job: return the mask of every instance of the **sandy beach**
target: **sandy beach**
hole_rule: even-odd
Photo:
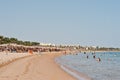
[[[0,80],[76,80],[75,78],[71,76],[63,70],[61,69],[59,65],[55,63],[54,58],[59,56],[62,54],[58,53],[56,55],[56,52],[52,52],[54,53],[47,53],[40,55],[35,55],[21,59],[15,61],[0,68]]]

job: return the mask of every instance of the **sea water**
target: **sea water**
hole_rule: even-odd
[[[100,52],[93,54],[94,53],[89,53],[83,54],[85,53],[80,53],[76,55],[68,55],[62,56],[58,58],[56,58],[56,61],[60,64],[68,67],[69,68],[70,68],[76,71],[84,74],[92,78],[92,80],[120,80],[120,52]],[[102,59],[100,60],[102,61],[97,61],[98,58]],[[96,58],[93,58],[94,54]],[[67,72],[71,73],[67,70],[67,69],[66,67]],[[65,70],[65,67],[62,68]],[[80,80],[80,78],[77,79]],[[88,59],[87,57],[88,55]]]

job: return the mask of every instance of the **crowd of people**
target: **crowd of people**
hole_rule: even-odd
[[[25,53],[30,51],[35,52],[48,52],[57,51],[61,51],[61,49],[48,47],[44,48],[46,47],[40,47],[26,46],[20,46],[16,45],[16,46],[11,45],[7,45],[5,46],[0,46],[0,52],[4,52],[17,53]]]
[[[96,53],[94,53],[96,52],[92,53],[93,59],[97,59],[95,60],[99,62],[101,61],[101,58],[100,57],[96,58]],[[87,55],[86,57],[88,60],[89,56],[89,55]],[[86,54],[86,52],[83,53]]]

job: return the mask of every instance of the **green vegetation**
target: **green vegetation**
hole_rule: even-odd
[[[110,48],[104,47],[103,47],[95,46],[97,47],[93,46],[94,47],[91,46],[87,47],[89,46],[84,47],[79,45],[60,45],[56,47],[63,48],[72,49],[70,50],[75,49],[82,51],[120,51],[120,48],[116,48],[108,47]],[[20,45],[31,46],[37,46],[41,44],[38,42],[24,41],[19,40],[16,38],[10,38],[2,36],[0,36],[0,44],[10,44],[11,43]],[[42,45],[40,46],[54,47],[53,45]]]
[[[0,44],[8,44],[12,43],[20,45],[31,46],[36,46],[40,44],[39,42],[35,42],[25,41],[18,40],[17,38],[10,38],[2,36],[0,36]]]

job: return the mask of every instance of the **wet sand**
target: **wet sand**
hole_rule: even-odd
[[[59,65],[55,63],[54,58],[59,56],[62,54],[58,53],[56,55],[56,52],[52,53],[47,53],[40,55],[35,55],[21,59],[15,61],[0,68],[0,80],[76,80],[75,78],[71,76],[63,70],[61,69]]]

